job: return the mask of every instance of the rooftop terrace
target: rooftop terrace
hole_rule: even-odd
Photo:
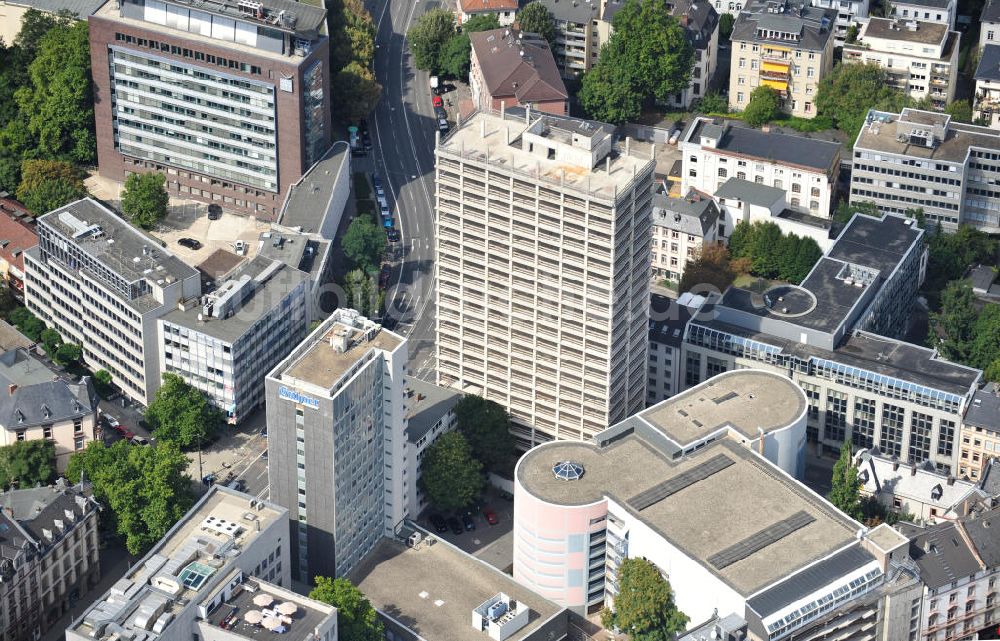
[[[1000,150],[1000,132],[989,128],[953,122],[948,123],[944,138],[931,146],[914,143],[911,138],[905,137],[901,140],[897,133],[896,123],[900,118],[900,114],[877,112],[871,111],[875,118],[870,120],[862,127],[855,144],[855,150],[869,150],[878,151],[922,159],[956,163],[965,163],[970,147],[975,147],[995,151]],[[906,120],[913,123],[939,126],[939,122],[923,122],[925,112],[909,109],[904,111]]]

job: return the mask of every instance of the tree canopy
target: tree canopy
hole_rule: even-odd
[[[584,77],[579,97],[581,104],[590,116],[596,119],[618,124],[641,112],[642,108],[669,101],[669,97],[687,88],[692,71],[693,49],[679,23],[671,14],[667,4],[659,0],[627,0],[611,21],[614,30],[608,42],[601,50],[597,64]]]
[[[730,251],[723,245],[712,244],[703,246],[700,255],[693,260],[689,260],[684,268],[683,274],[679,284],[680,293],[688,292],[703,293],[713,288],[721,293],[731,285],[736,275],[730,263]]]
[[[1000,382],[1000,313],[1000,305],[992,303],[978,303],[970,286],[966,281],[952,281],[941,293],[939,311],[931,313],[928,343],[935,348],[947,359],[983,370],[986,380]]]
[[[514,455],[514,443],[510,431],[510,418],[505,408],[497,403],[472,394],[466,394],[453,408],[458,431],[466,437],[474,457],[481,462],[487,471],[504,471]]]
[[[384,634],[384,626],[373,606],[359,589],[346,578],[332,579],[328,577],[315,576],[316,587],[309,593],[309,598],[337,607],[337,621],[340,638],[355,641],[382,641]]]
[[[169,199],[166,189],[166,177],[160,173],[150,172],[148,173],[132,173],[127,177],[121,199],[121,206],[123,213],[127,215],[133,224],[143,229],[151,229],[166,216]]]
[[[735,17],[730,13],[722,13],[719,17],[719,30],[720,40],[729,40],[732,34],[735,21]]]
[[[743,113],[744,121],[752,127],[759,127],[776,118],[780,113],[779,97],[774,89],[765,85],[760,85],[751,93],[749,103]]]
[[[429,501],[436,507],[443,510],[456,510],[468,506],[481,494],[484,484],[482,464],[473,457],[472,449],[464,435],[459,432],[449,432],[442,435],[425,450],[420,466],[421,472],[420,483]]]
[[[338,97],[332,104],[333,114],[344,123],[352,123],[364,118],[373,110],[381,96],[382,87],[377,81],[373,72],[375,48],[375,25],[362,0],[327,0],[324,4],[327,10],[327,23],[330,34],[330,94]]]
[[[23,489],[33,487],[39,484],[47,484],[52,481],[56,474],[55,451],[55,443],[47,439],[17,441],[8,446],[0,447],[0,491],[14,487]]]
[[[116,531],[124,537],[129,554],[138,555],[162,539],[169,529],[190,509],[194,502],[191,488],[192,480],[185,473],[189,461],[174,443],[160,442],[148,447],[136,447],[121,439],[108,447],[101,441],[90,442],[87,448],[71,455],[66,476],[74,483],[79,482],[82,472],[93,485],[95,498],[111,510]]]
[[[615,597],[613,611],[605,610],[602,614],[602,622],[606,628],[617,628],[627,633],[632,641],[672,641],[677,633],[684,632],[690,618],[677,608],[671,586],[652,563],[643,558],[624,558],[618,569],[619,594]]]
[[[852,147],[870,108],[896,112],[911,104],[909,97],[889,84],[886,71],[876,63],[863,64],[837,64],[832,71],[820,80],[815,100],[818,116],[829,118],[837,128],[846,134]]]
[[[445,45],[455,33],[455,18],[453,12],[447,9],[439,8],[428,11],[419,17],[407,33],[407,38],[414,61],[415,66],[419,69],[437,73],[439,69],[439,60],[440,54]]]
[[[519,29],[525,32],[536,33],[542,36],[550,45],[555,42],[555,23],[552,15],[546,6],[536,0],[524,5],[518,12],[516,16],[516,21]]]
[[[55,353],[54,360],[58,363],[65,366],[79,361],[82,356],[82,351],[81,346],[73,343],[62,343],[57,349]]]
[[[8,320],[16,326],[19,331],[31,340],[37,342],[41,340],[42,333],[46,328],[45,324],[24,307],[18,307],[10,313]]]
[[[971,124],[973,121],[973,110],[970,101],[966,99],[958,99],[953,101],[946,106],[945,111],[951,116],[953,121],[962,123]]]
[[[833,469],[831,490],[828,499],[839,509],[856,520],[862,520],[861,496],[860,492],[861,484],[858,474],[858,469],[853,463],[851,442],[846,441],[842,445],[840,455]]]
[[[39,216],[86,196],[86,192],[78,170],[70,162],[33,159],[23,161],[20,173],[21,178],[16,194],[34,216]]]
[[[223,426],[225,419],[221,410],[201,391],[193,387],[176,374],[165,373],[160,387],[145,413],[145,417],[157,439],[172,441],[182,448],[191,448],[208,441]]]
[[[733,259],[745,258],[749,260],[751,274],[763,278],[784,280],[798,284],[803,280],[822,255],[822,251],[812,238],[783,233],[775,223],[767,221],[757,221],[753,223],[742,221],[734,228],[729,241],[729,251]]]
[[[381,96],[382,87],[377,81],[372,70],[357,61],[352,60],[335,74],[331,80],[331,95],[337,95],[337,100],[333,101],[336,115],[344,122],[356,122],[364,118],[373,110]]]
[[[370,216],[358,215],[350,224],[341,241],[341,246],[346,257],[351,260],[354,266],[369,274],[378,270],[387,245],[385,232],[373,222]]]

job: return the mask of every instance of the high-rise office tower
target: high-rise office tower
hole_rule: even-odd
[[[403,386],[407,356],[406,340],[351,310],[338,309],[268,375],[265,382],[268,435],[270,497],[290,511],[292,548],[291,563],[293,579],[309,582],[317,575],[343,576],[406,516],[405,509],[409,498],[405,484],[406,425]]]
[[[323,154],[330,144],[328,44],[324,8],[289,0],[224,0],[202,3],[179,0],[110,0],[89,18],[99,167],[101,175],[121,181],[130,173],[157,171],[165,173],[170,194],[202,200],[273,221],[289,189]]]
[[[554,438],[584,439],[643,407],[645,390],[650,256],[651,200],[654,162],[638,151],[638,144],[616,143],[611,125],[511,108],[503,114],[477,112],[438,144],[436,235],[437,360],[439,384],[480,394],[507,407],[513,416],[515,436],[523,447]]]

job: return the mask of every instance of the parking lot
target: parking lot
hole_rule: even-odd
[[[219,248],[233,253],[235,242],[243,240],[248,248],[246,256],[251,258],[256,252],[260,234],[270,229],[270,224],[245,216],[223,212],[217,220],[209,220],[207,204],[189,203],[172,204],[168,216],[152,231],[153,235],[166,243],[168,249],[189,265],[198,265]],[[201,246],[196,249],[183,246],[177,242],[183,238],[193,239]]]
[[[459,535],[449,529],[444,532],[437,531],[430,519],[431,515],[438,514],[445,518],[454,517],[461,523],[461,515],[436,511],[432,508],[427,509],[417,522],[428,531],[433,532],[440,538],[479,558],[493,566],[505,571],[512,565],[513,559],[512,541],[513,501],[502,497],[491,487],[481,502],[482,509],[478,512],[473,508],[471,517],[476,529],[470,531],[463,529]],[[497,516],[497,525],[490,525],[483,514],[487,509],[492,510]]]

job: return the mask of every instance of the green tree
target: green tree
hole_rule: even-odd
[[[831,503],[853,519],[860,520],[863,516],[861,506],[861,482],[858,475],[858,469],[853,463],[851,442],[845,441],[841,448],[840,456],[833,469],[831,489],[829,496]]]
[[[163,174],[154,172],[148,173],[132,173],[127,176],[121,198],[121,207],[124,214],[128,216],[133,224],[143,229],[151,229],[166,216],[169,199],[166,189],[166,179]]]
[[[336,115],[344,122],[355,122],[367,116],[375,107],[381,97],[382,87],[377,81],[372,71],[357,61],[352,61],[334,75],[331,81],[331,94],[339,97],[334,103]]]
[[[719,27],[720,41],[728,41],[731,37],[735,21],[735,17],[729,13],[722,13],[719,18]]]
[[[732,283],[736,275],[730,263],[730,257],[729,250],[723,245],[708,245],[703,247],[699,256],[686,264],[678,288],[680,293],[691,292],[702,293],[712,288],[720,292],[725,291]]]
[[[71,482],[78,483],[82,472],[93,485],[95,498],[111,511],[116,531],[124,537],[129,554],[138,555],[162,539],[167,532],[193,505],[192,479],[185,474],[189,461],[175,443],[159,442],[149,447],[134,447],[122,439],[108,447],[101,441],[90,442],[87,447],[71,456],[66,473]]]
[[[725,113],[729,111],[728,102],[723,96],[717,92],[709,92],[697,101],[694,107],[694,111],[707,114],[718,113]]]
[[[212,403],[204,393],[193,387],[176,374],[165,373],[160,387],[145,413],[145,418],[158,439],[172,441],[182,448],[192,448],[212,438],[225,422],[223,414],[219,408]]]
[[[538,34],[546,40],[550,45],[555,42],[555,23],[552,15],[544,4],[537,1],[533,1],[528,3],[519,10],[516,17],[518,27],[521,31]]]
[[[32,159],[23,161],[20,174],[20,181],[16,194],[34,216],[42,215],[85,196],[86,192],[78,171],[72,164],[62,161]]]
[[[880,218],[881,214],[876,204],[870,201],[862,201],[851,203],[846,200],[842,200],[838,205],[833,216],[833,221],[840,224],[847,224],[855,213],[859,213]]]
[[[62,343],[55,352],[54,360],[58,363],[64,366],[79,361],[82,355],[82,351],[79,345],[72,343]]]
[[[455,22],[454,15],[450,10],[443,9],[433,9],[423,14],[410,29],[407,33],[407,38],[414,61],[415,66],[419,69],[437,73],[439,69],[439,56],[442,49],[455,33]]]
[[[973,120],[973,113],[972,106],[969,100],[959,99],[949,103],[944,110],[951,116],[952,120],[957,122],[971,124]]]
[[[471,61],[471,43],[468,33],[462,32],[453,35],[442,47],[439,51],[437,69],[439,74],[444,77],[460,80],[468,78]]]
[[[474,457],[481,462],[486,470],[496,472],[505,470],[514,455],[514,443],[510,431],[510,417],[506,410],[497,403],[472,394],[466,394],[453,408],[458,431],[465,436],[471,448]]]
[[[854,44],[857,40],[860,30],[857,24],[853,23],[849,26],[846,34],[845,41],[848,44]]]
[[[15,96],[20,112],[25,115],[28,130],[37,142],[38,155],[54,158],[68,157],[77,162],[92,162],[96,155],[96,141],[94,131],[93,99],[90,74],[90,54],[88,38],[88,25],[86,21],[74,21],[67,24],[60,24],[49,29],[41,39],[37,53],[29,67],[29,83],[16,91]]]
[[[614,54],[603,56],[607,64],[598,64],[583,76],[581,88],[578,98],[582,107],[591,118],[613,124],[620,124],[636,119],[641,113],[643,100],[642,95],[629,81],[626,77],[617,73],[617,65],[612,62]]]
[[[387,245],[385,234],[368,216],[358,216],[350,224],[340,243],[346,257],[358,268],[369,274],[378,270]]]
[[[104,386],[111,385],[112,381],[112,376],[107,370],[101,369],[94,372],[93,379]]]
[[[966,364],[979,369],[988,370],[1000,359],[1000,304],[985,304],[977,316],[972,328],[972,338],[968,346],[968,360]]]
[[[40,341],[42,332],[46,329],[44,322],[39,319],[24,308],[20,308],[11,314],[11,321],[15,324],[19,331],[31,340],[36,343]]]
[[[839,64],[827,75],[821,79],[816,95],[816,104],[818,115],[829,118],[837,128],[846,134],[850,145],[854,144],[870,108],[898,112],[903,108],[911,104],[908,96],[890,85],[885,70],[876,63],[864,64]]]
[[[55,451],[55,443],[46,439],[35,439],[16,442],[8,446],[0,447],[0,490],[12,487],[21,488],[29,488],[40,484],[44,485],[52,481],[56,474]]]
[[[40,339],[44,347],[46,354],[51,358],[55,358],[55,354],[62,342],[62,338],[58,332],[51,328],[45,328],[40,334]]]
[[[482,14],[474,16],[461,25],[461,31],[467,34],[477,32],[492,30],[501,28],[497,14]]]
[[[0,282],[0,317],[6,317],[15,309],[20,306],[20,303],[11,287]]]
[[[760,85],[751,93],[749,103],[743,113],[744,121],[752,127],[759,127],[769,122],[778,116],[780,112],[779,97],[775,90],[765,85]]]
[[[677,608],[672,588],[655,565],[643,558],[626,558],[620,565],[618,571],[619,592],[614,601],[614,611],[602,611],[602,622],[606,628],[617,628],[627,633],[632,641],[671,641],[686,628],[689,618]]]
[[[973,338],[973,330],[978,312],[975,303],[975,297],[969,284],[963,281],[953,281],[942,292],[940,298],[940,311],[930,314],[930,333],[927,341],[947,359],[962,363],[967,362]]]
[[[347,579],[343,578],[332,579],[328,577],[315,576],[316,587],[309,593],[309,598],[337,607],[337,621],[340,637],[354,641],[381,641],[384,637],[384,627],[375,609],[361,591]]]
[[[443,510],[455,510],[463,508],[472,503],[482,492],[484,485],[482,470],[482,464],[473,457],[471,448],[465,437],[459,432],[450,432],[440,436],[424,453],[420,466],[421,474],[420,483],[426,494],[429,501],[436,507]]]

